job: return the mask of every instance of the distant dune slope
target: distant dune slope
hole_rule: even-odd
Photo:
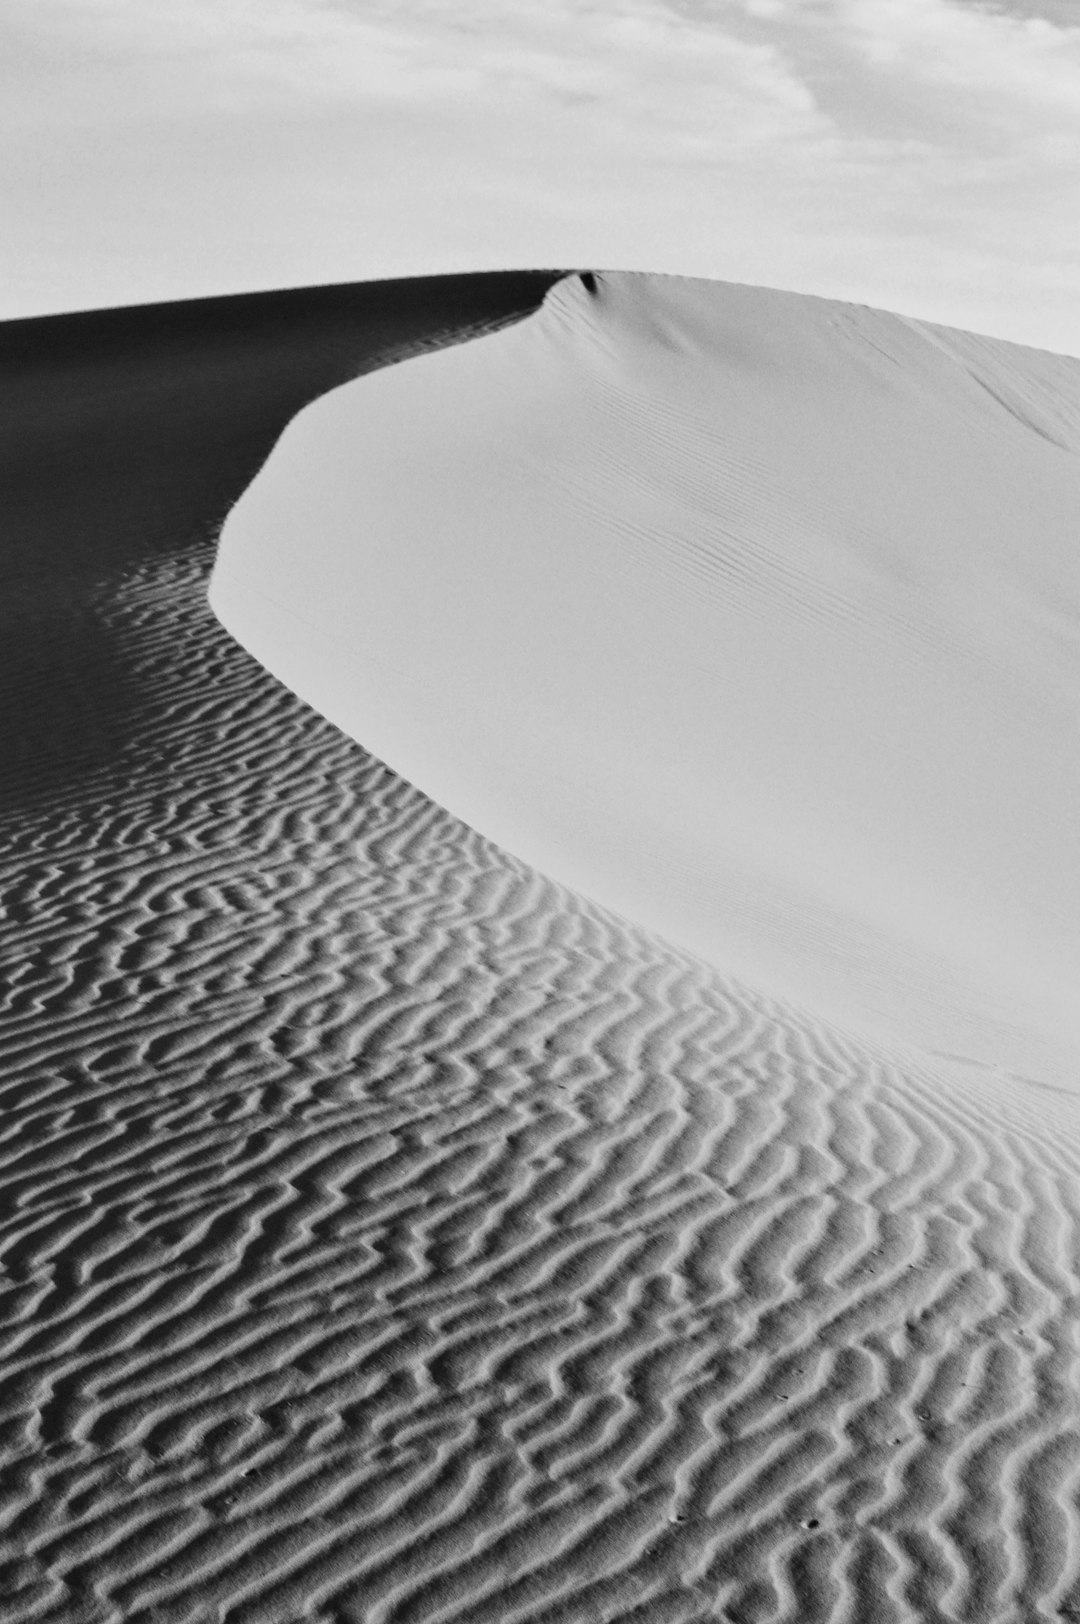
[[[734,972],[874,1034],[1077,1088],[1080,1067],[1080,363],[850,305],[734,285],[619,273],[561,281],[535,316],[510,330],[348,385],[300,414],[225,525],[210,601],[239,640],[316,707],[458,815],[537,867]]]
[[[1080,1140],[1073,1100],[1039,1089],[920,1072],[753,991],[565,890],[467,828],[322,718],[239,647],[206,605],[214,528],[298,405],[357,371],[523,314],[551,279],[540,275],[377,285],[0,326],[0,470],[3,488],[0,809],[0,1617],[15,1624],[1022,1624],[1080,1618]]]

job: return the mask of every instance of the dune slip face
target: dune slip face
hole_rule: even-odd
[[[1080,749],[1080,363],[832,301],[690,279],[614,273],[560,281],[534,317],[497,335],[349,384],[302,412],[226,523],[210,600],[239,640],[320,710],[466,821],[549,874],[731,971],[873,1035],[1076,1089],[1080,1073]]]
[[[1071,1098],[975,1073],[942,1079],[748,987],[554,882],[458,821],[311,708],[232,640],[205,601],[217,524],[300,404],[363,369],[464,337],[529,311],[552,281],[543,276],[345,289],[0,327],[5,393],[5,753],[0,759],[3,994],[0,1004],[0,1615],[21,1624],[655,1624],[1059,1620],[1080,1616],[1080,1431],[1077,1427],[1080,1145]]]

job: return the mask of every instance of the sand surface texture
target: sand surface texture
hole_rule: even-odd
[[[324,720],[246,654],[212,616],[205,597],[215,526],[301,401],[369,366],[528,309],[551,279],[473,279],[200,305],[0,327],[4,372],[3,1002],[0,1221],[3,1617],[54,1624],[552,1624],[1059,1619],[1080,1616],[1080,1446],[1077,1339],[1080,1142],[1070,1097],[973,1071],[943,1081],[745,987],[556,884],[471,831]],[[394,612],[376,602],[365,629]]]
[[[210,600],[240,640],[318,708],[465,821],[553,876],[744,977],[866,1031],[1078,1089],[1080,1055],[1080,363],[827,300],[672,277],[617,274],[560,282],[537,315],[505,332],[344,387],[301,414],[227,524]]]

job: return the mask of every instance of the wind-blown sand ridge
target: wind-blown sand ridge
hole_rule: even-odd
[[[8,393],[9,546],[19,615],[38,614],[17,655],[38,660],[5,716],[3,1096],[3,1595],[11,1619],[118,1624],[670,1621],[1052,1619],[1080,1615],[1076,1329],[1080,1151],[1069,1097],[899,1068],[886,1052],[747,987],[562,888],[462,825],[321,718],[239,648],[206,607],[213,528],[300,401],[366,365],[525,311],[551,278],[348,289],[89,319],[80,363],[77,325],[8,329],[23,375]]]
[[[298,693],[465,820],[548,873],[743,977],[888,1040],[961,1055],[1075,1088],[1080,1069],[1080,859],[1074,809],[1080,802],[1077,695],[1080,690],[1080,363],[832,301],[687,279],[613,273],[561,281],[523,324],[339,389],[301,413],[226,524],[210,598],[230,630]]]

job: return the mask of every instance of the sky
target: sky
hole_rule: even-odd
[[[0,28],[0,318],[282,286],[517,266],[656,270],[823,293],[1080,356],[1080,0],[87,0],[4,0]]]

